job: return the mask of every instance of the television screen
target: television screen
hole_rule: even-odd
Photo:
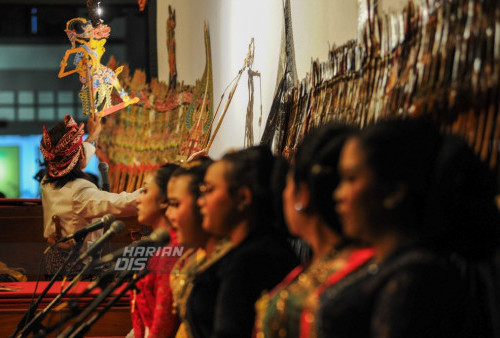
[[[0,146],[0,192],[4,194],[8,198],[20,198],[20,174],[19,161],[19,146]]]

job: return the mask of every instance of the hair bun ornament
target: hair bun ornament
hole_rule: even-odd
[[[331,167],[327,165],[323,165],[315,163],[311,168],[310,172],[312,176],[314,176],[327,175],[332,173],[332,169]]]
[[[201,160],[194,160],[180,164],[180,167],[187,170],[191,169],[191,168],[199,166],[203,164]]]
[[[331,166],[327,165],[322,165],[317,163],[312,165],[308,176],[308,180],[311,190],[315,193],[322,191],[325,189],[329,189],[330,182],[334,173]]]

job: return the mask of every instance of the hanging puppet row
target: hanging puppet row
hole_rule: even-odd
[[[331,51],[327,63],[313,62],[310,73],[299,85],[281,93],[274,101],[282,102],[271,109],[269,123],[278,123],[272,130],[281,131],[274,140],[274,151],[290,156],[305,133],[312,127],[323,123],[328,120],[337,120],[356,124],[363,127],[379,119],[397,115],[416,115],[429,114],[445,129],[462,135],[481,158],[493,168],[498,164],[498,143],[500,136],[500,120],[498,94],[500,70],[500,3],[493,0],[410,1],[402,12],[389,15],[379,15],[373,0],[368,0],[366,24],[363,28],[360,41],[352,41]],[[272,109],[285,110],[279,123],[270,119],[278,113]],[[264,143],[269,143],[270,136],[265,134]]]

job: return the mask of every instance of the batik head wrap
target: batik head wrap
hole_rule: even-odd
[[[43,134],[40,149],[44,158],[48,164],[48,175],[52,177],[61,177],[69,173],[73,169],[80,159],[82,152],[82,146],[84,130],[84,125],[82,122],[79,126],[72,117],[68,115],[65,115],[64,123],[67,131],[63,137],[58,141],[56,145],[52,145],[50,136],[44,125],[43,130]]]

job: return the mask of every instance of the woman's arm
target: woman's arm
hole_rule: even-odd
[[[91,218],[100,217],[106,214],[110,213],[116,216],[124,217],[136,215],[137,211],[135,201],[142,189],[139,189],[131,193],[123,192],[118,194],[99,190],[95,185],[90,182],[83,180],[79,180],[79,182],[75,182],[75,184],[82,184],[73,196],[73,212],[84,218]]]

